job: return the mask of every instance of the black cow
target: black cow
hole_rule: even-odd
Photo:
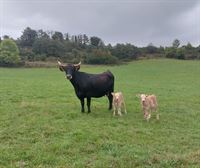
[[[60,70],[65,72],[66,73],[66,77],[72,84],[75,90],[75,92],[77,96],[80,100],[82,108],[81,111],[84,112],[84,98],[87,98],[87,100],[88,114],[91,110],[90,109],[91,96],[92,97],[98,98],[106,95],[108,97],[109,103],[109,110],[113,109],[112,108],[112,101],[113,97],[111,93],[114,91],[114,78],[113,74],[109,71],[99,74],[89,74],[84,72],[80,72],[78,71],[80,68],[81,62],[78,64],[70,64],[64,65],[62,64],[58,61],[59,68]]]

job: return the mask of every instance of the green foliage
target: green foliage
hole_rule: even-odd
[[[97,37],[94,36],[90,38],[90,42],[92,46],[98,47],[99,46],[103,46],[103,44],[102,40],[98,37]]]
[[[86,57],[85,62],[85,63],[92,64],[114,64],[118,63],[118,59],[116,57],[112,56],[110,52],[105,50],[95,49]]]
[[[162,57],[178,59],[200,59],[200,51],[199,47],[194,47],[189,43],[185,46],[180,46],[180,41],[177,39],[174,40],[171,47],[159,47],[155,46],[151,43],[145,47],[137,47],[129,43],[123,44],[117,44],[113,46],[111,44],[105,45],[102,39],[95,36],[89,37],[85,34],[71,35],[68,33],[64,33],[56,31],[48,31],[46,32],[41,29],[37,31],[27,27],[23,32],[22,36],[16,40],[16,42],[20,50],[20,54],[21,60],[26,61],[30,61],[51,60],[55,61],[59,58],[66,62],[78,62],[80,61],[93,64],[114,64],[120,62],[135,60],[139,58],[158,58]],[[4,34],[3,38],[8,38],[10,37]],[[97,48],[100,53],[96,52]]]
[[[178,48],[176,51],[176,58],[179,59],[185,59],[185,53],[183,48]]]
[[[20,55],[22,60],[25,61],[32,61],[36,60],[34,59],[36,54],[34,53],[30,47],[23,47],[25,48],[21,48],[20,51]]]
[[[158,53],[158,48],[156,47],[151,43],[145,48],[145,53],[148,54],[153,54]]]
[[[0,71],[0,137],[0,167],[4,168],[15,167],[64,167],[75,168],[92,167],[105,168],[109,167],[118,168],[130,168],[134,167],[143,168],[182,168],[199,167],[200,163],[200,136],[199,132],[200,128],[200,108],[199,99],[200,91],[199,87],[200,61],[164,60],[154,59],[131,62],[127,65],[117,66],[81,66],[80,70],[92,73],[99,73],[109,69],[115,76],[115,91],[123,91],[128,114],[121,117],[113,117],[111,111],[108,111],[108,104],[107,97],[103,97],[99,99],[93,99],[91,105],[92,111],[89,115],[80,113],[80,103],[75,95],[74,90],[69,81],[64,78],[64,74],[59,71],[58,68],[10,69],[1,68]],[[156,121],[154,112],[148,123],[143,120],[143,115],[139,99],[134,96],[138,93],[153,93],[157,95],[159,105],[160,121]]]
[[[51,39],[42,38],[38,39],[34,42],[33,47],[33,52],[40,55],[43,54],[44,54],[48,57],[52,56],[55,57],[60,57],[65,54],[65,48],[63,43],[59,41],[53,40]]]
[[[173,47],[166,47],[165,50],[165,57],[168,58],[175,58],[176,56],[176,49]]]
[[[54,40],[63,41],[64,40],[63,35],[61,32],[57,32],[57,30],[52,36],[53,41]]]
[[[37,36],[40,40],[40,38],[46,39],[49,39],[50,38],[48,34],[41,29],[37,31]]]
[[[32,47],[33,44],[37,37],[37,32],[34,30],[28,27],[23,31],[23,33],[20,38],[20,46],[23,47]]]
[[[115,46],[113,48],[111,53],[119,59],[122,60],[132,60],[137,59],[138,56],[140,52],[138,48],[133,45],[132,45],[128,43],[129,44],[118,44]]]
[[[9,65],[7,66],[13,65],[17,65],[19,63],[20,59],[19,54],[19,50],[16,44],[13,40],[9,39],[4,39],[0,44],[0,65]]]

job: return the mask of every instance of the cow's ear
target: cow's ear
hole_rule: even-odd
[[[111,92],[112,96],[114,96],[114,92]]]
[[[77,64],[74,64],[74,66],[77,72],[80,68],[81,62],[81,61]]]
[[[80,64],[79,66],[74,66],[77,72],[80,68]]]

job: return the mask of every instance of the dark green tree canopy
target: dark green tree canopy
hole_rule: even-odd
[[[37,38],[37,32],[34,30],[28,27],[23,31],[22,37],[21,35],[20,40],[20,45],[23,47],[32,47],[32,46],[34,42]]]
[[[63,41],[64,40],[63,35],[61,32],[57,32],[57,30],[52,36],[53,41],[54,40]]]
[[[96,47],[100,46],[103,42],[99,37],[94,36],[90,38],[90,41],[91,45]]]

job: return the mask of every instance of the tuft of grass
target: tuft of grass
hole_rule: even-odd
[[[72,85],[64,78],[64,74],[57,69],[53,68],[16,69],[0,68],[0,167],[73,167],[71,168],[95,167],[199,167],[200,163],[200,136],[199,132],[200,128],[200,80],[199,76],[200,72],[200,61],[186,61],[162,59],[155,60],[143,60],[130,63],[126,65],[114,66],[82,66],[81,71],[93,73],[99,73],[110,69],[113,73],[115,77],[115,91],[122,91],[125,98],[128,114],[121,117],[113,117],[111,112],[107,110],[108,108],[108,101],[106,97],[98,99],[92,99],[91,112],[90,114],[80,112],[80,102],[76,97]],[[148,123],[143,120],[143,116],[138,98],[134,95],[138,93],[145,93],[149,94],[153,93],[157,95],[159,104],[160,121],[156,120],[154,114]]]

